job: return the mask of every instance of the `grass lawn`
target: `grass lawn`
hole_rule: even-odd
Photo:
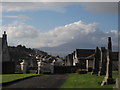
[[[15,80],[20,79],[27,77],[33,76],[36,75],[40,75],[38,74],[2,74],[4,75],[0,75],[0,83],[10,82]]]
[[[105,76],[99,76],[91,75],[91,73],[85,74],[77,74],[73,73],[75,74],[69,74],[67,79],[64,83],[60,88],[113,88],[114,84],[112,85],[110,85],[100,86],[100,81],[101,83],[102,79],[103,81]],[[119,72],[115,71],[113,73],[113,77],[115,80],[118,76],[118,73]]]

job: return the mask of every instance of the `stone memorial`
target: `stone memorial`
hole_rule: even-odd
[[[38,65],[38,74],[42,73],[40,72],[41,70],[41,65],[42,63],[39,59],[37,63]]]
[[[50,66],[51,72],[52,75],[54,72],[54,63],[51,63],[51,68]]]
[[[106,51],[105,47],[101,47],[101,55],[100,68],[99,75],[105,75],[106,73],[106,69],[107,57],[107,49]]]
[[[22,60],[24,61],[20,63],[21,65],[21,70],[23,74],[26,74],[27,72],[28,63],[24,60]]]
[[[49,73],[53,74],[54,72],[54,68],[55,62],[47,62],[47,58],[40,58],[42,59],[38,60],[37,65],[38,63],[38,74],[43,73],[41,74],[45,73]]]
[[[2,73],[4,74],[8,74],[16,72],[15,71],[15,62],[13,61],[12,60],[10,57],[8,45],[7,40],[7,35],[5,30],[4,33],[2,36],[2,42],[0,46],[2,45]]]
[[[100,51],[98,47],[96,47],[94,58],[93,64],[93,68],[92,75],[96,74],[97,75],[99,71],[99,65],[100,55]]]
[[[108,37],[108,44],[107,57],[107,62],[106,71],[106,75],[103,82],[102,81],[101,86],[109,84],[114,84],[115,82],[115,81],[112,77],[112,46],[111,37]]]

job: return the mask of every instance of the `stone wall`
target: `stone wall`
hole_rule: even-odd
[[[54,72],[55,74],[60,73],[74,73],[78,70],[77,69],[81,68],[78,66],[54,66]]]
[[[2,73],[5,74],[13,74],[15,70],[14,71],[15,67],[15,63],[13,62],[2,62]]]

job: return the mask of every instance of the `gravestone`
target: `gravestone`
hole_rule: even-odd
[[[93,68],[92,75],[97,74],[98,74],[99,70],[99,63],[100,55],[100,51],[98,47],[96,47],[94,58],[93,66],[94,64]]]
[[[7,41],[7,35],[5,30],[4,33],[2,36],[2,61],[5,62],[9,62],[10,60],[10,55],[9,54]]]
[[[54,72],[54,66],[55,62],[50,63],[52,62],[46,62],[42,60],[45,58],[38,60],[37,65],[38,63],[38,74],[43,73],[41,74],[45,73],[49,73],[53,74]]]
[[[2,46],[2,73],[4,74],[8,74],[16,72],[15,71],[15,62],[11,60],[13,59],[10,58],[9,50],[7,42],[7,35],[5,30],[4,33],[2,36],[2,44],[1,42]]]
[[[106,73],[106,69],[107,57],[107,51],[105,47],[101,47],[101,55],[100,68],[99,75],[105,75]]]
[[[23,73],[24,74],[28,73],[27,72],[28,63],[24,60],[22,60],[24,61],[20,63],[21,65],[21,70]]]
[[[38,63],[38,74],[42,73],[41,72],[41,67],[42,63],[41,60],[38,60],[37,65]]]
[[[103,82],[102,81],[101,86],[108,84],[114,84],[115,82],[113,78],[112,77],[112,46],[111,37],[108,37],[108,44],[107,57],[107,64],[106,71],[106,75]]]
[[[54,63],[51,63],[51,68],[50,66],[51,72],[52,75],[54,72]]]

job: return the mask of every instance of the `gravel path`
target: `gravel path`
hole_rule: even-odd
[[[55,75],[43,75],[39,76],[24,80],[20,81],[16,83],[14,83],[10,85],[3,87],[3,90],[7,90],[9,88],[13,88],[15,90],[16,87],[16,89],[17,90],[19,90],[17,88],[26,88],[26,89],[27,90],[27,88],[59,88],[64,82],[66,80],[67,76],[66,74],[59,74]]]

